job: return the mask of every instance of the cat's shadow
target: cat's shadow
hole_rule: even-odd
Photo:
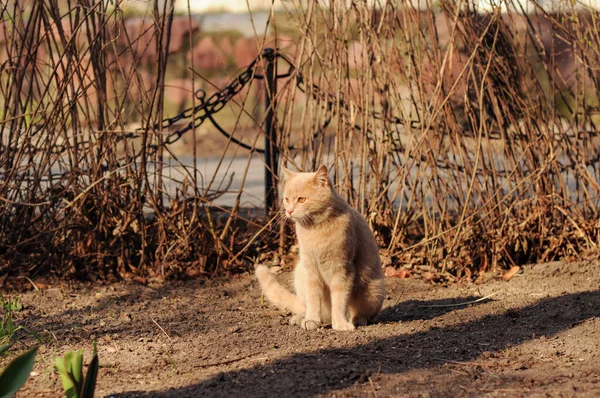
[[[385,324],[418,320],[429,320],[443,315],[450,312],[486,303],[493,299],[482,299],[479,297],[470,296],[468,297],[452,298],[422,301],[418,300],[408,300],[386,307],[385,305],[380,314],[377,321]]]

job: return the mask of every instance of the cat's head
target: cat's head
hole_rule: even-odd
[[[306,225],[311,224],[317,221],[318,216],[326,212],[331,205],[333,194],[328,176],[328,171],[325,166],[321,166],[317,171],[313,173],[293,172],[285,168],[281,168],[285,177],[285,182],[283,192],[283,207],[286,217],[292,221],[299,222]]]

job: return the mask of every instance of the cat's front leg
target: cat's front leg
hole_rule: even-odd
[[[356,329],[355,328],[354,324],[347,319],[348,305],[352,288],[352,284],[353,278],[348,275],[343,275],[339,274],[334,276],[331,281],[329,286],[331,294],[332,318],[332,328],[336,330],[348,331]]]
[[[306,313],[305,317],[301,322],[301,327],[306,330],[312,330],[320,327],[322,323],[321,303],[323,302],[324,286],[318,274],[313,270],[305,269],[304,275],[305,281],[304,279],[306,306]]]
[[[294,270],[294,286],[296,295],[298,298],[304,305],[306,308],[306,273],[305,266],[302,261],[303,256],[301,256]],[[301,326],[307,312],[303,312],[301,313],[295,314],[291,317],[289,321],[290,325],[294,325]]]

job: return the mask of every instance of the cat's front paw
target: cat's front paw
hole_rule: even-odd
[[[313,320],[303,319],[300,324],[303,329],[306,330],[314,330],[320,327],[321,327],[321,322]]]
[[[301,326],[302,322],[304,318],[302,315],[294,315],[290,318],[289,323],[290,325],[294,325]]]
[[[334,322],[331,327],[335,330],[346,331],[350,331],[355,330],[356,326],[352,323],[347,321],[342,321],[344,322]]]

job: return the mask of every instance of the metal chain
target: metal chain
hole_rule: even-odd
[[[152,156],[162,147],[173,144],[182,138],[185,133],[198,127],[208,119],[219,132],[236,144],[246,149],[261,153],[265,150],[253,147],[237,139],[218,124],[213,116],[220,111],[254,79],[262,79],[266,77],[256,73],[256,67],[261,60],[272,63],[281,58],[288,64],[287,73],[276,75],[277,80],[295,75],[296,86],[304,93],[322,102],[328,113],[328,117],[322,126],[314,134],[314,138],[327,127],[336,111],[351,112],[351,106],[342,98],[337,98],[330,93],[323,90],[317,85],[312,83],[308,86],[302,74],[288,57],[270,48],[266,48],[238,75],[224,88],[216,92],[206,99],[206,92],[201,89],[196,91],[195,96],[200,101],[199,105],[186,109],[176,116],[164,119],[159,123],[151,127],[139,128],[132,132],[124,133],[117,138],[117,142],[139,137],[151,130],[167,130],[182,120],[190,120],[185,126],[167,135],[162,143],[150,145],[146,148],[141,148],[139,152],[128,160],[134,163],[146,149],[146,156]],[[407,125],[415,129],[421,127],[421,122],[417,120],[404,120],[397,116],[385,117],[379,112],[374,111],[370,113],[376,120],[384,120],[391,124],[402,125]],[[55,155],[60,155],[68,149],[68,145],[59,145],[51,152]],[[53,180],[63,178],[68,172],[48,177]],[[41,126],[37,131],[31,130],[33,135],[42,130]],[[294,144],[287,148],[291,150],[297,149]],[[365,113],[359,108],[357,113]],[[108,170],[108,166],[104,165],[103,169]],[[353,129],[359,126],[352,126]]]
[[[203,124],[206,119],[210,119],[213,124],[217,124],[212,116],[222,110],[226,105],[230,101],[241,92],[244,87],[256,77],[256,67],[259,61],[264,60],[268,62],[274,62],[275,58],[275,51],[271,48],[266,49],[247,66],[245,70],[238,75],[231,83],[221,90],[217,91],[207,99],[205,91],[201,89],[196,91],[195,96],[201,103],[194,107],[188,108],[175,117],[164,119],[160,125],[154,126],[154,130],[166,130],[181,120],[186,119],[192,119],[187,125],[169,134],[161,144],[162,146],[170,145],[180,140],[185,133],[198,127]],[[155,153],[161,146],[155,144],[150,146],[150,151],[147,155],[149,156]],[[139,128],[137,134],[131,135],[127,135],[123,138],[131,138],[136,135],[138,136],[147,129]],[[230,136],[236,143],[243,146],[246,145]],[[136,158],[140,156],[141,152],[136,155]]]

